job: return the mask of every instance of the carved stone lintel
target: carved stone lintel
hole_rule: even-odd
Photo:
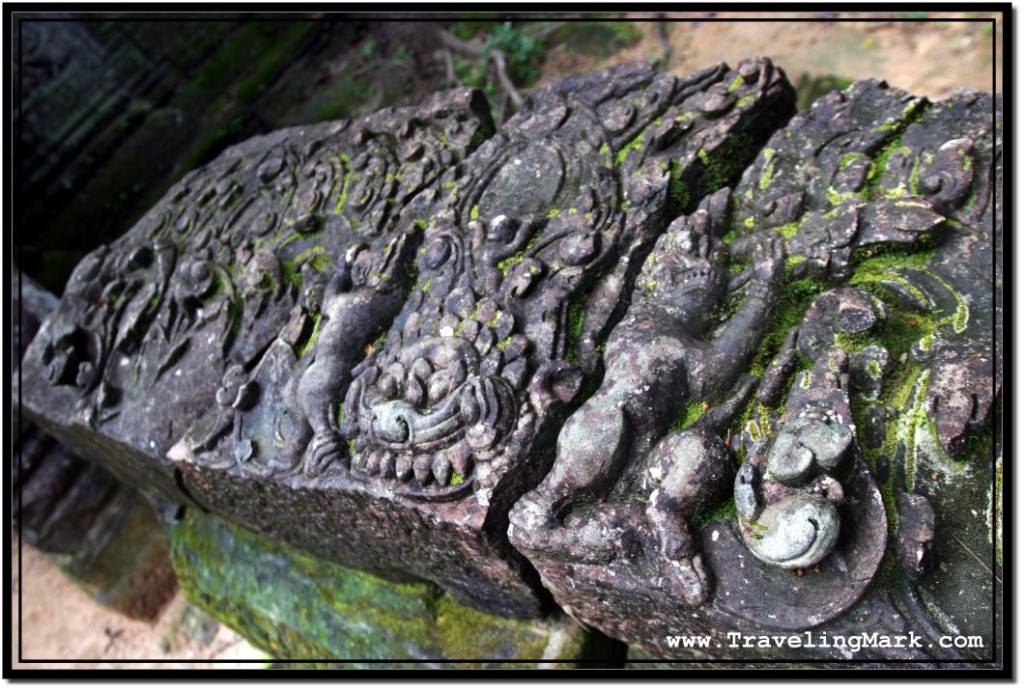
[[[794,91],[771,61],[752,58],[731,69],[723,63],[683,78],[633,64],[540,86],[499,132],[494,132],[481,94],[466,89],[438,96],[419,108],[384,111],[359,120],[296,128],[246,142],[181,181],[124,239],[91,253],[76,269],[63,300],[25,356],[27,413],[131,481],[204,508],[317,556],[394,579],[435,583],[463,603],[513,617],[540,617],[557,604],[587,624],[661,656],[666,633],[852,631],[868,620],[897,635],[920,628],[936,643],[943,621],[982,622],[982,609],[951,594],[992,564],[976,556],[996,544],[1000,469],[983,462],[1002,448],[991,426],[1001,392],[1001,293],[1001,133],[992,97],[964,92],[936,105],[873,81],[859,82],[793,117]],[[936,598],[957,615],[931,620]],[[905,568],[881,570],[889,555]],[[969,534],[943,532],[950,520]]]

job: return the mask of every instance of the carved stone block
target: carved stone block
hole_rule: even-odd
[[[997,544],[998,500],[970,519],[963,508],[997,495],[999,443],[992,422],[1001,391],[1001,276],[1001,101],[966,91],[936,105],[870,80],[828,95],[794,118],[794,91],[768,59],[753,59],[680,78],[642,66],[622,66],[541,86],[496,134],[479,93],[442,94],[423,107],[280,132],[242,144],[184,180],[121,241],[81,263],[56,313],[26,356],[28,412],[120,474],[177,502],[191,503],[318,557],[399,581],[430,581],[462,604],[514,617],[539,616],[556,603],[581,621],[657,656],[676,656],[665,635],[808,631],[844,633],[869,624],[894,636],[913,628],[937,641],[948,621],[976,628],[986,619],[981,600],[958,601],[948,588],[999,564],[973,559],[988,535]],[[911,556],[923,544],[955,576],[939,578]],[[904,492],[921,496],[934,510],[934,533],[920,502],[896,501]],[[798,659],[807,651],[772,650],[763,658]],[[715,649],[686,655],[719,658],[745,654]],[[833,648],[814,651],[821,659],[843,655]]]
[[[671,223],[648,256],[626,312],[604,345],[605,380],[560,430],[553,470],[512,508],[510,538],[528,556],[561,606],[576,617],[657,657],[672,659],[750,659],[750,649],[727,645],[729,632],[904,635],[924,631],[932,648],[871,650],[871,658],[964,660],[972,653],[939,648],[939,637],[967,622],[971,631],[991,632],[995,535],[993,515],[965,520],[965,508],[992,494],[998,449],[976,447],[965,461],[953,459],[967,434],[985,428],[1001,382],[999,298],[990,281],[1000,279],[999,155],[1001,151],[998,100],[963,91],[934,105],[875,82],[860,82],[820,100],[773,135],[736,188],[704,198],[697,210]],[[943,502],[950,525],[970,526],[968,541],[991,539],[988,563],[970,557],[986,549],[939,549],[929,500]],[[939,577],[916,580],[937,557],[959,576],[989,569],[969,603],[951,594]],[[755,653],[761,659],[846,659],[839,646],[809,650],[770,646]],[[721,646],[686,650],[673,645],[677,635],[710,635]],[[926,483],[929,496],[902,497]],[[982,657],[999,646],[989,639]]]
[[[235,433],[213,447],[204,442],[210,413],[174,451],[191,494],[216,510],[230,505],[227,515],[322,556],[396,579],[419,578],[437,583],[463,602],[508,616],[537,616],[550,604],[531,567],[507,543],[508,508],[547,468],[553,436],[596,365],[595,348],[625,298],[622,290],[673,209],[671,185],[697,197],[710,190],[700,174],[710,165],[740,169],[743,153],[730,140],[756,141],[789,114],[789,88],[769,62],[751,62],[734,72],[720,65],[683,80],[642,67],[620,67],[588,78],[567,80],[533,92],[523,110],[457,168],[447,171],[425,200],[423,215],[404,219],[423,235],[396,235],[376,254],[347,256],[324,297],[320,330],[311,350],[297,358],[286,345],[287,330],[240,380],[238,397],[249,387],[268,393],[210,425],[233,424]],[[417,276],[410,290],[388,293],[374,282],[382,272]],[[379,342],[360,326],[383,314],[398,313]]]
[[[342,121],[281,131],[234,146],[208,167],[190,173],[119,242],[95,250],[76,267],[54,317],[46,324],[25,359],[25,410],[59,438],[67,439],[125,479],[180,502],[188,500],[165,455],[204,411],[231,393],[237,396],[223,405],[245,407],[254,393],[232,390],[236,372],[251,368],[288,324],[295,326],[290,345],[301,352],[313,335],[310,314],[318,314],[326,279],[349,247],[368,246],[416,211],[415,197],[491,132],[492,124],[478,93],[466,91],[440,95],[420,108],[382,112],[355,122]],[[369,325],[369,339],[388,324],[387,314],[379,313]],[[208,444],[223,431],[211,429]],[[397,291],[402,280],[390,279]]]

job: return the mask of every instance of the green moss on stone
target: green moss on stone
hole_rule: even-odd
[[[690,519],[690,523],[695,531],[699,531],[712,520],[720,520],[731,522],[738,517],[737,511],[734,498],[730,496],[704,512],[699,513]]]
[[[854,192],[841,193],[831,187],[827,191],[829,202],[834,208],[844,201],[858,195]]]
[[[314,348],[318,339],[322,320],[322,314],[318,312],[314,312],[310,314],[313,321],[312,328],[308,336],[297,345],[295,351],[298,358],[303,358]]]
[[[317,261],[319,256],[329,260],[328,251],[325,246],[319,245],[304,250],[291,261],[292,266],[300,266],[305,262],[313,263]]]
[[[464,607],[429,584],[398,584],[305,555],[275,541],[196,510],[189,510],[181,523],[170,528],[171,556],[181,589],[190,600],[276,659],[311,660],[340,667],[362,667],[381,663],[350,663],[345,660],[413,660],[425,658],[459,660],[535,660],[550,655],[571,665],[571,658],[581,654],[589,634],[570,620],[522,621],[502,618]],[[455,666],[478,666],[474,663],[451,663]],[[509,666],[535,666],[526,661]]]
[[[840,161],[839,168],[842,169],[846,168],[856,160],[860,158],[867,158],[862,153],[856,152],[858,153],[848,153],[841,156]]]
[[[722,144],[711,153],[702,148],[697,151],[698,160],[702,163],[702,170],[697,170],[693,180],[699,184],[696,194],[697,198],[713,192],[731,183],[742,171],[749,162],[749,149],[751,141],[750,135],[730,133]]]
[[[800,227],[800,221],[776,227],[773,229],[784,238],[788,239],[796,236]]]
[[[641,153],[644,148],[643,142],[647,132],[646,127],[632,140],[616,152],[615,163],[617,166],[623,164],[632,149]]]
[[[585,303],[583,299],[579,298],[570,303],[568,314],[568,328],[567,361],[574,363],[579,362],[579,341],[582,335],[585,315]]]
[[[671,205],[670,211],[672,215],[679,215],[688,210],[692,197],[689,187],[682,178],[682,167],[676,162],[672,162],[670,166],[669,185],[668,192]]]
[[[871,334],[862,332],[857,334],[841,333],[835,333],[834,340],[836,346],[849,353],[858,352],[873,344],[875,341]]]
[[[451,663],[455,668],[470,669],[478,667],[478,663],[470,661],[484,657],[511,660],[543,659],[549,634],[533,630],[527,625],[491,615],[459,605],[448,597],[442,597],[437,601],[436,616],[436,633],[439,646],[449,659],[467,661]],[[502,667],[507,669],[532,668],[534,664],[510,662]]]
[[[708,408],[709,404],[703,401],[696,401],[688,404],[680,416],[671,426],[670,432],[678,432],[689,428],[697,421]]]
[[[540,237],[543,232],[543,227],[536,230],[524,249],[501,261],[497,265],[503,276],[507,276],[514,268],[514,267],[525,259]],[[552,210],[548,215],[550,218],[558,215],[558,210]]]
[[[776,159],[775,158],[775,150],[768,148],[766,148],[762,151],[766,161],[759,183],[759,189],[766,190],[770,185],[774,171]]]
[[[902,441],[905,447],[905,483],[906,491],[913,491],[916,483],[917,450],[916,435],[919,427],[930,429],[931,433],[935,434],[934,425],[930,425],[930,421],[924,410],[930,371],[925,369],[915,380],[911,408],[903,417],[901,424]]]
[[[343,212],[346,203],[351,175],[351,162],[350,157],[346,154],[341,154],[339,158],[340,160],[343,174],[342,183],[342,188],[335,206],[335,213],[339,214]]]

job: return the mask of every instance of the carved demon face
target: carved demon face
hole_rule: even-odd
[[[485,373],[486,366],[476,343],[455,335],[422,339],[403,350],[395,361],[368,368],[355,382],[346,401],[346,421],[349,425],[345,435],[356,438],[351,468],[355,473],[398,482],[402,493],[428,498],[451,498],[471,489],[476,463],[494,457],[517,424],[517,406],[515,393],[507,380],[498,375]]]
[[[726,254],[723,244],[717,238],[686,228],[673,233],[671,227],[669,232],[660,238],[652,255],[657,257],[659,261],[645,264],[636,284],[656,302],[701,319],[709,317],[720,299],[726,283],[727,272],[724,265]]]

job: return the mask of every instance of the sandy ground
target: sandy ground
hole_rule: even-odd
[[[155,622],[144,622],[133,620],[99,605],[66,576],[46,555],[26,544],[20,545],[20,574],[18,538],[14,536],[12,552],[12,665],[14,670],[111,670],[144,669],[215,670],[259,669],[266,666],[264,655],[227,627],[218,625],[187,603],[180,593],[165,607]]]
[[[660,67],[682,76],[723,60],[733,66],[748,56],[766,56],[782,67],[794,85],[806,73],[811,79],[833,75],[851,79],[883,78],[893,87],[941,101],[960,86],[989,91],[1002,91],[1002,53],[993,51],[993,35],[1001,39],[1001,24],[993,30],[990,13],[927,13],[933,21],[878,20],[867,13],[841,13],[840,21],[821,19],[822,12],[791,13],[798,21],[780,21],[774,13],[666,13],[668,40],[672,50],[668,64]],[[651,12],[628,15],[645,34],[645,39],[617,55],[595,64],[592,58],[563,51],[552,53],[544,71],[545,76],[566,75],[623,61],[646,61],[661,53],[661,44]]]
[[[744,22],[721,21],[739,16],[726,13],[668,13],[668,18],[681,20],[671,23],[668,34],[672,57],[661,68],[683,75],[722,60],[733,65],[752,54],[771,57],[795,83],[805,73],[811,78],[832,75],[853,79],[884,77],[893,86],[935,100],[943,99],[959,86],[1000,91],[1002,87],[1001,54],[992,52],[993,34],[1000,39],[1001,27],[994,30],[983,13],[948,13],[941,22],[876,21],[864,13],[842,16],[853,21],[836,22],[824,21],[802,22],[780,21],[771,13],[743,13]],[[102,608],[70,581],[46,556],[26,545],[22,547],[19,578],[19,547],[15,537],[13,553],[12,646],[14,669],[211,669],[225,670],[263,667],[262,654],[224,626],[218,626],[214,637],[205,644],[187,635],[185,621],[196,618],[195,610],[179,594],[153,623],[137,622]],[[543,69],[543,78],[580,73],[630,59],[646,61],[662,52],[655,22],[639,23],[646,39],[610,58],[598,59],[554,48]],[[795,13],[803,18],[820,19],[821,13]],[[632,19],[650,20],[650,13],[636,13]]]

